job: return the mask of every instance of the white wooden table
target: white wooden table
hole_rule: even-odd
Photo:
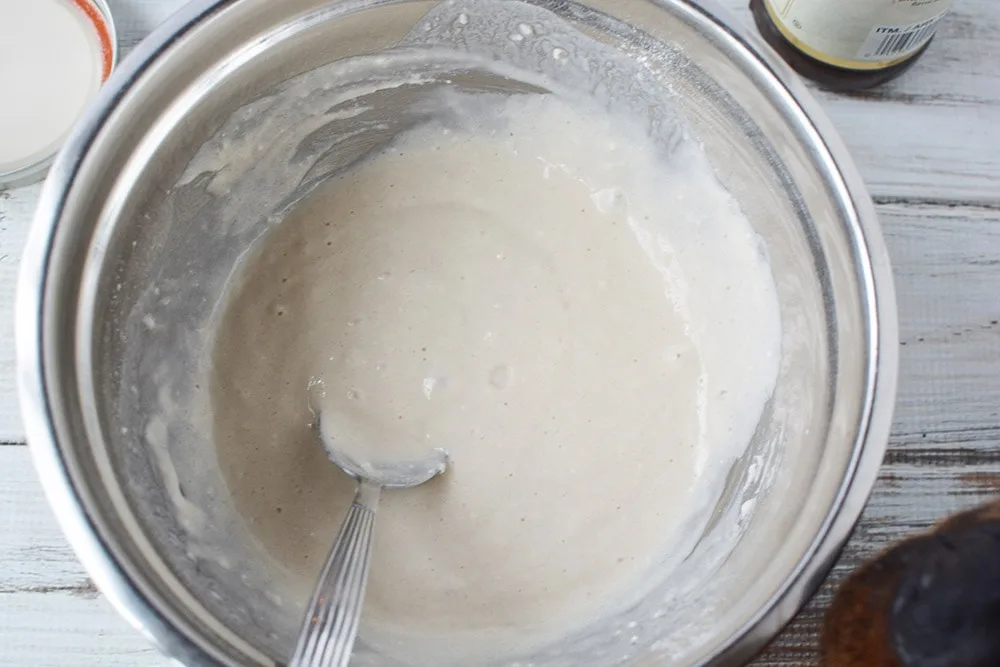
[[[849,96],[818,93],[859,164],[877,204],[895,271],[902,337],[900,389],[889,452],[865,515],[827,584],[755,665],[816,665],[817,631],[835,585],[856,565],[896,539],[927,526],[943,516],[988,500],[1000,489],[1000,65],[1000,1],[960,0],[927,53],[911,72],[884,89]],[[164,666],[168,663],[120,619],[92,585],[56,526],[35,478],[18,413],[14,382],[13,297],[18,263],[39,189],[37,185],[0,193],[0,667]],[[121,45],[125,52],[179,6],[183,0],[109,0],[117,18]],[[745,21],[750,21],[744,0],[723,0]]]

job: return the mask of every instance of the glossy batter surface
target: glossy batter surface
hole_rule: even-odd
[[[497,656],[605,613],[642,590],[644,574],[694,536],[677,532],[693,516],[707,516],[721,489],[710,485],[744,449],[774,383],[780,339],[773,283],[750,226],[706,170],[697,174],[670,171],[659,155],[605,117],[580,113],[554,97],[496,98],[490,114],[462,114],[465,102],[454,101],[458,121],[418,127],[366,162],[326,184],[271,232],[245,262],[215,337],[213,408],[219,459],[233,500],[268,554],[310,588],[350,500],[354,484],[327,461],[313,427],[313,405],[372,457],[417,456],[436,446],[448,449],[453,461],[447,474],[417,489],[386,494],[380,511],[362,637],[389,652],[414,656],[414,639],[432,655]]]

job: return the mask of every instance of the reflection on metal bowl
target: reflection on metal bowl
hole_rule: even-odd
[[[211,447],[211,435],[193,432],[184,413],[165,426],[171,453],[147,446],[149,406],[162,387],[154,369],[166,360],[182,370],[204,351],[185,342],[189,333],[209,320],[223,280],[248,245],[313,187],[418,120],[421,92],[428,85],[531,94],[544,92],[544,66],[527,72],[507,39],[473,59],[461,31],[444,31],[434,58],[413,50],[408,38],[415,31],[435,32],[434,20],[457,7],[432,1],[195,0],[154,33],[117,71],[52,167],[23,264],[17,310],[19,379],[25,425],[39,471],[60,522],[95,581],[124,616],[167,652],[189,665],[267,665],[285,662],[294,640],[298,613],[260,585],[249,547],[237,540],[209,547],[189,539],[200,517],[190,498],[219,482],[218,470],[201,471],[206,487],[193,490],[183,447]],[[524,659],[535,665],[732,664],[748,659],[792,616],[822,579],[858,517],[874,480],[888,436],[896,379],[896,318],[890,271],[870,199],[840,142],[797,79],[767,49],[716,11],[685,0],[543,1],[507,5],[546,14],[547,21],[641,61],[701,143],[720,180],[741,205],[770,258],[780,301],[783,341],[778,385],[747,452],[731,469],[714,514],[720,518],[742,513],[745,530],[723,555],[710,553],[720,521],[710,522],[685,564],[712,556],[719,564],[685,600],[663,586],[616,620],[642,632],[588,634],[575,638],[571,652],[556,646]],[[193,156],[239,121],[245,145],[265,145],[284,127],[269,111],[311,76],[317,81],[302,104],[336,104],[365,95],[377,118],[342,113],[301,141],[305,147],[285,177],[263,181],[246,154],[205,175],[188,173]],[[422,75],[390,96],[375,82],[401,50]],[[151,299],[167,303],[155,327],[146,326],[140,314]],[[587,58],[559,44],[546,43],[548,53]],[[381,75],[399,80],[402,72],[389,66]]]

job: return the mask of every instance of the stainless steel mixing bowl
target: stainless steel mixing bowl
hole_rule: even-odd
[[[255,170],[255,151],[272,151],[293,124],[308,124],[351,78],[353,57],[386,53],[416,31],[456,36],[482,5],[424,0],[195,0],[161,27],[124,62],[59,155],[44,190],[23,264],[17,307],[19,383],[26,429],[40,475],[57,518],[95,581],[120,612],[164,651],[190,665],[265,665],[283,662],[290,653],[301,602],[271,596],[258,554],[234,521],[199,526],[198,503],[219,501],[227,493],[211,463],[193,470],[189,454],[212,447],[211,431],[198,428],[198,402],[183,403],[206,349],[192,333],[208,323],[222,282],[246,247],[313,186],[413,122],[420,86],[386,87],[371,92],[371,114],[333,113],[304,137],[280,174]],[[781,306],[783,345],[779,382],[746,456],[734,463],[710,525],[678,573],[714,557],[711,575],[692,587],[663,586],[620,616],[584,629],[566,646],[548,647],[522,660],[537,665],[733,664],[746,660],[783,626],[821,581],[857,519],[875,478],[889,432],[897,366],[895,305],[889,268],[871,201],[838,138],[801,83],[755,38],[716,11],[687,0],[537,0],[531,9],[642,64],[654,85],[667,93],[757,231],[772,264]],[[446,61],[433,78],[437,84],[524,94],[543,92],[523,82]],[[711,551],[721,524],[742,526],[725,554]],[[599,70],[603,64],[549,42],[551,53]],[[189,174],[194,155],[214,155],[216,166]],[[315,81],[316,85],[294,100],[288,81]],[[181,406],[157,422],[150,411],[166,401]],[[505,61],[514,47],[506,43],[492,58]],[[363,651],[358,664],[387,664]]]

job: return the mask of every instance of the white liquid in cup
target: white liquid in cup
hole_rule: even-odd
[[[42,161],[55,152],[86,105],[96,93],[102,81],[104,62],[99,28],[82,8],[69,0],[0,0],[4,20],[0,22],[0,80],[2,87],[0,110],[0,175],[20,170]]]

